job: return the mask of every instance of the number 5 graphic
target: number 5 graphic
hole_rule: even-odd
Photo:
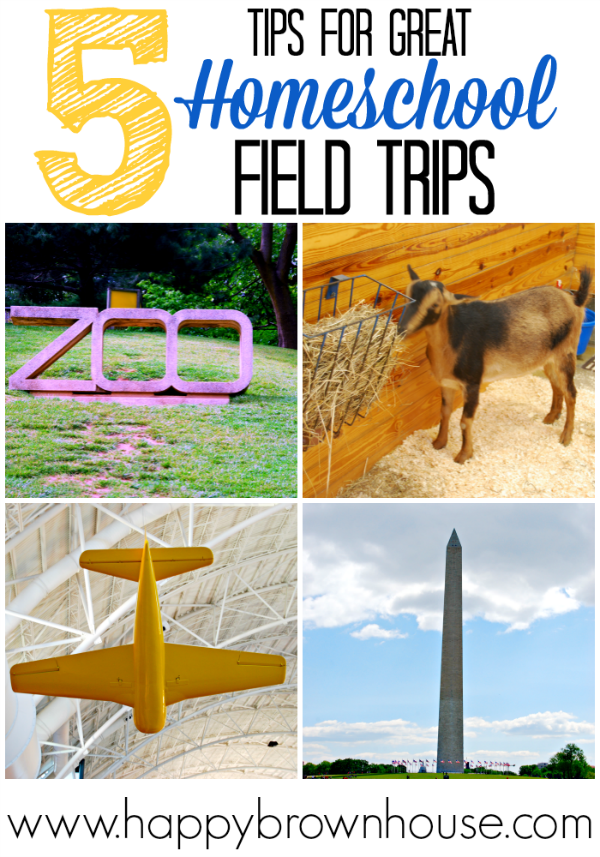
[[[76,133],[92,118],[109,117],[119,121],[124,135],[124,155],[119,167],[111,176],[90,174],[79,168],[75,152],[41,151],[35,153],[42,173],[54,197],[68,209],[88,215],[115,215],[141,206],[158,190],[168,169],[171,138],[171,121],[166,107],[156,94],[142,85],[125,79],[111,78],[83,83],[82,50],[131,48],[135,64],[166,61],[167,51],[167,18],[165,10],[127,10],[98,8],[83,10],[48,10],[50,21],[48,63],[48,110],[64,123],[65,127]]]

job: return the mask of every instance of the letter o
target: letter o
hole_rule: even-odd
[[[523,103],[524,91],[522,82],[517,78],[507,78],[493,96],[491,104],[491,119],[494,126],[501,130],[511,127],[519,116],[519,112]],[[514,87],[514,96],[512,108],[509,109],[506,104],[506,95],[507,87],[511,82]],[[503,125],[500,121],[500,112],[504,113],[508,118],[508,122]]]
[[[320,817],[315,814],[307,814],[300,819],[299,825],[299,829],[301,834],[304,838],[313,839],[320,837],[323,831],[323,822]],[[304,821],[309,818],[316,818],[320,825],[320,829],[318,834],[312,836],[305,834],[302,828]]]
[[[553,816],[547,814],[543,814],[535,818],[533,825],[533,829],[535,834],[537,838],[546,839],[550,839],[556,834],[557,830],[557,823]],[[543,836],[537,832],[537,825],[538,821],[543,818],[550,818],[554,825],[554,829],[552,833],[547,836]]]
[[[476,78],[470,78],[459,92],[456,101],[454,111],[454,118],[457,126],[462,129],[470,129],[478,122],[486,108],[487,89],[483,80]],[[475,105],[471,103],[469,97],[470,90],[472,85],[477,86],[477,100]],[[472,118],[467,122],[463,117],[463,111],[465,106],[474,111]]]
[[[345,7],[338,12],[338,51],[343,56],[349,56],[353,54],[355,46],[354,37],[354,10]],[[344,16],[349,18],[348,28],[349,38],[349,45],[346,50],[343,45],[344,33]]]
[[[419,814],[414,816],[409,823],[409,828],[411,835],[415,838],[419,839],[423,839],[428,838],[431,834],[433,830],[433,823],[431,819],[427,815],[423,814]],[[412,829],[413,823],[417,818],[426,818],[430,825],[430,829],[428,833],[422,836],[417,835]]]
[[[232,100],[230,111],[232,125],[239,129],[244,129],[251,125],[260,113],[260,109],[262,104],[263,94],[262,86],[259,80],[255,78],[247,78],[234,93]],[[246,92],[251,83],[253,90],[251,109],[248,109],[245,102]],[[246,121],[242,122],[239,115],[240,111],[248,117]]]

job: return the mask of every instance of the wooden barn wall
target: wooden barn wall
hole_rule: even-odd
[[[578,225],[578,232],[576,242],[575,262],[574,263],[578,270],[581,270],[586,264],[593,272],[595,268],[595,225],[583,223]],[[595,280],[592,284],[592,292],[595,292]]]
[[[367,274],[400,291],[409,283],[407,263],[424,279],[439,279],[452,291],[493,299],[561,279],[565,287],[578,286],[578,276],[573,266],[588,263],[593,269],[594,225],[567,224],[505,223],[443,224],[305,224],[303,235],[303,286],[304,290],[326,283],[332,274]],[[432,427],[438,423],[440,410],[440,391],[430,373],[425,354],[426,336],[421,333],[407,341],[403,357],[406,364],[399,367],[366,417],[343,429],[339,437],[333,440],[331,452],[327,441],[308,448],[304,454],[304,497],[334,497],[342,486],[369,471],[375,463],[415,430]],[[310,293],[306,297],[304,316],[307,321],[315,321],[319,305]],[[361,297],[375,297],[372,290]]]

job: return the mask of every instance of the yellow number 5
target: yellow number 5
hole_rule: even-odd
[[[124,154],[119,168],[111,175],[92,175],[79,168],[75,152],[41,151],[35,153],[42,173],[54,197],[68,209],[88,215],[114,215],[142,206],[160,187],[168,167],[171,139],[171,122],[167,108],[154,92],[135,82],[115,77],[83,83],[82,54],[83,49],[131,49],[134,63],[165,62],[167,52],[167,18],[165,10],[128,10],[99,8],[83,10],[48,10],[50,21],[48,65],[48,110],[64,123],[65,127],[76,133],[92,118],[109,117],[119,121],[124,134]]]

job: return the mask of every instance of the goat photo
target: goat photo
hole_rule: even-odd
[[[486,222],[315,223],[303,225],[302,317],[303,326],[303,495],[308,498],[593,498],[595,494],[595,223],[568,223]]]
[[[442,402],[439,432],[432,445],[437,449],[445,447],[448,440],[448,428],[456,392],[462,392],[464,404],[461,420],[462,448],[453,460],[461,465],[473,456],[472,426],[478,404],[481,385],[497,380],[521,376],[542,368],[552,387],[551,407],[543,422],[552,425],[560,416],[564,399],[566,406],[566,421],[558,442],[566,446],[570,443],[573,432],[576,394],[574,382],[577,346],[585,313],[585,306],[592,278],[588,267],[581,272],[578,292],[573,293],[551,286],[539,286],[491,302],[449,292],[442,283],[434,280],[423,280],[408,266],[411,281],[405,292],[414,301],[405,308],[398,323],[398,331],[409,336],[423,329],[427,338],[427,355],[433,375],[441,388]]]

